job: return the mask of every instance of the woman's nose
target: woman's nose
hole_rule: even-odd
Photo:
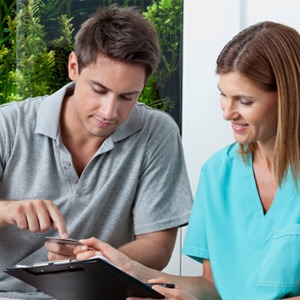
[[[239,116],[239,114],[233,102],[229,100],[224,100],[222,101],[221,102],[221,106],[223,113],[223,118],[228,121],[230,120],[234,120],[238,118]]]

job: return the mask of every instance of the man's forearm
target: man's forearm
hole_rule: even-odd
[[[146,266],[157,270],[161,270],[166,267],[169,261],[173,251],[176,239],[177,233],[178,228],[173,228],[165,230],[154,232],[146,234],[137,235],[135,240],[132,242],[122,246],[118,249],[132,259]]]
[[[146,266],[157,270],[161,270],[166,267],[169,261],[169,254],[164,251],[163,247],[156,242],[148,239],[140,239],[124,245],[117,249],[119,250],[130,258]]]
[[[4,212],[4,208],[6,204],[7,206],[7,201],[5,201],[1,199],[0,202],[0,227],[5,226],[7,223],[6,219],[5,221]]]

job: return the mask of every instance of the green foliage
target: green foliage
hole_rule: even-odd
[[[0,15],[0,104],[3,103],[52,93],[69,81],[67,74],[67,63],[69,54],[73,49],[73,27],[71,15],[76,13],[72,10],[72,0],[28,0],[18,1],[18,13],[14,9],[17,0],[10,1],[10,6],[6,0],[0,0],[1,8]],[[172,97],[161,97],[159,90],[161,86],[172,86],[172,78],[179,68],[181,61],[182,9],[182,0],[152,0],[152,4],[144,11],[144,16],[150,20],[158,31],[162,52],[161,63],[158,70],[149,79],[139,100],[149,106],[164,110],[171,109],[175,105]],[[118,1],[112,0],[101,0],[98,5],[110,5]],[[124,0],[123,5],[137,5],[136,0]],[[143,0],[141,6],[145,6]]]
[[[155,103],[161,103],[157,106],[163,110],[174,108],[174,100],[171,99],[178,91],[178,87],[174,86],[174,75],[178,72],[181,65],[182,55],[182,38],[183,26],[182,22],[183,14],[183,5],[182,0],[153,0],[151,5],[147,7],[147,11],[142,14],[148,19],[149,19],[156,29],[157,30],[161,47],[161,62],[157,71],[153,74],[154,79],[160,87],[163,86],[168,86],[171,93],[171,97],[163,98],[159,100],[159,94],[153,90],[154,94],[149,96],[155,99]],[[150,83],[146,83],[153,87],[153,79],[150,79]]]
[[[33,97],[39,95],[49,94],[53,92],[64,83],[68,81],[65,64],[66,60],[66,53],[72,49],[72,34],[73,28],[70,19],[63,15],[58,18],[56,26],[60,28],[60,36],[49,43],[46,42],[46,34],[45,25],[42,24],[44,4],[42,0],[28,0],[19,4],[20,10],[16,13],[13,9],[7,10],[4,24],[8,24],[5,29],[8,33],[7,37],[0,40],[0,83],[1,87],[0,96],[0,103],[3,103],[16,100],[18,101],[29,97]]]
[[[153,0],[153,4],[147,7],[147,11],[144,12],[144,16],[149,19],[156,29],[158,33],[161,47],[162,49],[161,57],[162,61],[162,69],[160,73],[160,78],[167,77],[174,73],[178,68],[181,61],[181,37],[183,30],[183,26],[182,22],[183,16],[183,7],[182,0]]]
[[[51,82],[51,86],[52,92],[60,88],[69,81],[68,75],[67,73],[68,57],[70,53],[73,49],[73,39],[72,34],[74,30],[72,23],[71,25],[72,18],[68,18],[65,14],[58,17],[58,23],[60,30],[60,36],[52,40],[48,49],[52,48],[55,54],[55,63],[56,61],[55,70],[55,80]]]
[[[157,81],[154,76],[150,76],[139,98],[139,102],[145,103],[147,106],[165,111],[170,108],[172,108],[174,104],[172,100],[168,97],[162,98],[161,97],[159,93],[159,89],[157,85]]]
[[[26,6],[21,4],[21,8],[16,16],[17,32],[17,47],[16,51],[17,67],[14,72],[17,85],[17,96],[26,98],[31,96],[35,96],[41,94],[46,94],[50,92],[48,85],[49,80],[51,80],[55,65],[55,55],[53,51],[48,51],[45,41],[45,33],[44,26],[41,24],[39,11],[40,5],[40,0],[29,0]]]
[[[14,70],[16,63],[15,59],[16,47],[16,23],[12,15],[13,8],[15,3],[9,6],[5,0],[1,0],[0,31],[0,88],[0,103],[6,102],[6,97],[9,93],[15,89],[14,82],[11,75],[11,70]]]

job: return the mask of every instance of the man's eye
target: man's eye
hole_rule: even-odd
[[[100,94],[102,95],[106,93],[106,91],[105,90],[101,90],[93,89],[95,93]]]
[[[132,97],[122,95],[121,97],[120,95],[121,99],[122,99],[126,101],[131,101],[132,99]]]

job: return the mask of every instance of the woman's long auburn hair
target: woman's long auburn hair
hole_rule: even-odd
[[[285,179],[288,171],[290,168],[295,184],[300,177],[300,34],[294,29],[285,25],[268,21],[259,23],[255,24],[245,29],[238,34],[230,41],[225,46],[218,57],[217,62],[216,73],[220,75],[232,72],[238,72],[249,79],[260,88],[266,91],[276,91],[278,95],[278,118],[277,133],[274,152],[274,163],[275,173],[279,186]],[[248,154],[252,155],[256,148],[256,143],[252,143],[248,145],[240,145],[240,152],[244,159]]]

